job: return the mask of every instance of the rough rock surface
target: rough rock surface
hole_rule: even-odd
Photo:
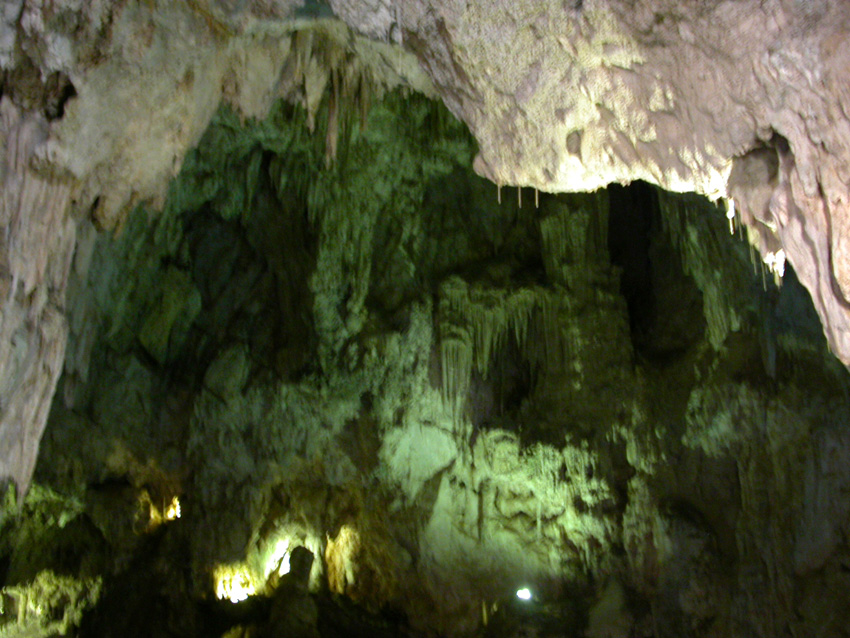
[[[761,3],[727,2],[600,1],[482,2],[426,0],[396,3],[396,15],[407,47],[415,52],[451,111],[468,124],[480,145],[475,170],[498,184],[530,186],[552,192],[593,190],[609,183],[643,179],[673,191],[693,191],[713,198],[734,196],[741,218],[761,236],[758,245],[764,257],[782,248],[814,299],[832,349],[850,364],[850,248],[848,188],[850,184],[850,120],[848,116],[850,52],[847,43],[850,10],[844,2],[775,0]],[[777,156],[778,171],[754,173],[728,183],[736,160],[765,147]],[[369,33],[376,27],[366,15],[353,27]]]
[[[850,251],[846,244],[848,171],[847,60],[848,9],[844,2],[776,0],[757,4],[731,1],[711,3],[589,1],[516,3],[407,0],[393,3],[334,0],[329,6],[356,31],[376,42],[372,48],[341,34],[342,45],[371,59],[376,84],[406,83],[417,90],[435,90],[454,113],[469,125],[481,147],[475,169],[498,184],[532,186],[549,192],[591,190],[608,183],[643,179],[671,190],[732,197],[762,256],[773,263],[780,249],[811,293],[832,350],[846,363],[850,361]],[[20,107],[43,111],[58,119],[37,153],[62,180],[72,180],[74,209],[106,228],[118,228],[138,201],[162,202],[165,186],[179,169],[186,150],[195,145],[222,98],[250,117],[264,114],[275,95],[299,95],[312,110],[331,81],[334,54],[305,55],[292,47],[292,32],[322,8],[291,1],[231,3],[196,0],[188,3],[5,2],[0,30],[0,65],[4,69],[6,89]],[[378,43],[398,43],[416,55],[428,79],[405,54]],[[28,437],[36,441],[42,424],[33,421]]]
[[[49,168],[36,166],[36,154],[49,134],[44,116],[23,113],[4,97],[0,101],[0,148],[2,152],[0,218],[5,229],[0,270],[0,295],[3,299],[0,321],[0,396],[3,400],[0,418],[0,475],[13,478],[21,490],[26,490],[34,467],[40,440],[56,385],[63,366],[67,329],[64,313],[65,294],[75,249],[75,224],[70,216],[71,183],[49,173]]]
[[[44,571],[103,578],[100,596],[81,624],[82,635],[109,635],[130,624],[169,635],[245,635],[286,626],[287,608],[300,610],[305,635],[390,635],[515,636],[532,629],[539,635],[772,636],[779,634],[838,636],[845,625],[847,604],[848,508],[836,497],[848,489],[848,373],[828,352],[811,301],[790,270],[778,289],[742,237],[730,237],[724,211],[700,196],[667,193],[644,184],[587,194],[556,195],[501,191],[472,173],[473,141],[443,109],[422,97],[394,92],[374,101],[365,119],[332,121],[333,101],[322,101],[309,131],[307,110],[279,101],[266,120],[245,123],[229,108],[215,115],[197,150],[188,155],[159,215],[137,208],[118,237],[94,237],[88,274],[69,279],[70,334],[65,365],[25,518],[7,520],[8,587],[19,588]],[[307,577],[308,592],[290,596],[276,570],[300,548],[316,557]],[[327,164],[327,131],[340,125],[336,159]],[[220,608],[209,600],[216,592],[249,600]],[[126,591],[159,609],[153,620],[143,604],[127,610]],[[183,504],[180,521],[163,522],[174,495]],[[535,592],[529,607],[511,600],[522,585]]]
[[[3,218],[0,371],[0,472],[26,491],[53,396],[38,478],[59,492],[46,500],[39,486],[21,506],[8,499],[0,519],[6,596],[51,595],[50,616],[97,606],[82,622],[85,636],[145,627],[148,635],[247,635],[277,617],[253,597],[244,619],[208,605],[216,584],[230,597],[269,594],[291,548],[304,545],[316,557],[308,581],[313,595],[330,592],[373,612],[394,611],[423,633],[514,635],[525,622],[547,636],[548,623],[591,635],[702,636],[841,635],[847,624],[850,511],[839,496],[850,490],[847,373],[825,349],[850,362],[846,247],[848,8],[837,2],[583,2],[331,1],[337,21],[320,2],[6,2],[0,16]],[[563,195],[636,179],[734,201],[733,229],[747,241],[730,238],[722,210],[700,197],[641,187]],[[472,175],[473,140],[447,113],[414,92],[438,97],[468,125],[479,146]],[[534,585],[537,606],[519,610],[507,602],[521,584]],[[777,265],[782,250],[793,267],[778,290],[762,261]],[[183,497],[183,521],[164,524],[176,496]],[[53,631],[40,611],[25,620]]]
[[[402,84],[431,95],[430,83],[412,58],[352,35],[340,22],[320,20],[318,29],[308,29],[292,42],[296,2],[242,2],[235,8],[224,2],[156,3],[61,2],[44,5],[40,2],[5,3],[0,28],[0,63],[3,73],[4,217],[8,231],[6,255],[10,295],[4,315],[5,352],[0,355],[3,371],[2,472],[26,489],[46,416],[46,399],[52,395],[64,344],[64,274],[53,272],[58,264],[68,264],[75,246],[70,217],[93,221],[100,229],[119,230],[130,212],[141,200],[162,204],[169,181],[178,173],[185,153],[197,143],[217,108],[225,100],[247,118],[264,116],[274,99],[284,94],[300,101],[313,113],[329,86],[344,95],[360,86],[345,83],[366,74],[363,91]],[[13,290],[12,283],[25,285],[24,296],[40,289],[34,309]],[[46,291],[50,290],[50,308],[44,309]],[[86,267],[84,243],[79,264]]]

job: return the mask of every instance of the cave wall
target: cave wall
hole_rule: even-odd
[[[23,112],[5,99],[1,104],[3,164],[0,180],[3,184],[2,217],[6,231],[3,240],[2,286],[4,299],[0,330],[2,337],[0,372],[3,402],[0,430],[0,474],[14,479],[22,491],[26,490],[33,470],[40,440],[63,361],[67,335],[65,312],[65,292],[75,253],[76,228],[67,211],[72,193],[70,180],[45,175],[32,166],[36,152],[48,136],[48,123],[42,115]]]
[[[848,343],[846,231],[848,174],[846,86],[848,9],[842,2],[697,3],[659,2],[552,2],[505,3],[425,2],[389,3],[406,47],[415,52],[451,111],[466,122],[481,145],[475,169],[498,184],[517,184],[554,192],[592,190],[610,183],[643,179],[674,191],[694,191],[714,198],[732,196],[743,221],[759,233],[758,247],[765,258],[782,247],[813,298],[832,348],[846,363]],[[356,29],[372,34],[384,23],[359,9],[357,1],[338,0],[332,3],[338,14]],[[772,175],[748,166],[736,171],[737,160],[766,147],[776,153],[781,168]]]
[[[306,29],[292,2],[255,3],[237,7],[203,3],[177,4],[149,2],[41,4],[21,1],[4,4],[1,35],[4,172],[4,218],[10,220],[8,283],[7,333],[28,342],[33,363],[28,363],[20,346],[3,359],[9,371],[1,421],[4,473],[26,491],[46,413],[43,398],[52,394],[65,339],[61,328],[67,274],[49,274],[17,255],[44,255],[39,259],[66,265],[74,248],[73,229],[80,223],[94,223],[100,230],[120,231],[130,212],[142,200],[162,207],[169,182],[178,174],[185,153],[197,144],[221,102],[233,105],[243,117],[265,116],[273,100],[284,94],[304,105],[312,115],[326,91],[338,89],[342,98],[362,89],[363,96],[402,84],[431,96],[433,88],[412,57],[357,37],[338,21],[306,16]],[[51,290],[57,313],[42,320],[40,306],[33,313],[19,295],[30,296],[37,289],[43,298]],[[32,173],[45,183],[37,188],[25,176]],[[78,247],[84,267],[86,243]],[[47,357],[48,341],[57,354]],[[27,322],[13,318],[32,314]],[[29,246],[22,254],[15,246]]]
[[[416,630],[451,635],[509,635],[525,624],[551,636],[568,629],[588,635],[774,635],[788,628],[803,634],[842,635],[846,574],[848,509],[835,497],[850,486],[846,460],[848,374],[829,353],[810,299],[790,269],[779,289],[741,231],[731,237],[724,211],[700,196],[669,193],[648,185],[560,196],[499,188],[471,173],[474,141],[443,109],[424,98],[397,91],[343,125],[336,158],[327,162],[330,98],[321,103],[311,133],[308,110],[279,101],[265,120],[245,123],[229,108],[219,112],[171,186],[162,212],[139,207],[116,238],[81,228],[90,243],[90,267],[69,277],[70,336],[61,379],[24,519],[5,518],[8,600],[20,600],[36,576],[67,595],[68,618],[90,635],[130,631],[115,614],[150,631],[149,611],[116,603],[128,589],[158,609],[156,630],[167,636],[204,632],[220,569],[245,569],[262,600],[269,561],[281,541],[307,547],[317,557],[309,579],[318,596],[325,588],[375,612],[395,612]],[[532,587],[541,610],[522,617],[511,602],[520,586]],[[181,499],[182,519],[160,525],[157,517],[175,495]]]
[[[0,34],[5,110],[46,119],[31,161],[53,190],[71,189],[44,219],[90,219],[105,229],[118,229],[139,201],[162,206],[167,185],[223,100],[247,117],[263,116],[277,95],[300,101],[313,113],[325,91],[352,90],[351,58],[370,72],[372,86],[406,86],[441,99],[468,126],[480,144],[475,170],[497,184],[531,186],[544,191],[590,191],[608,183],[642,179],[670,190],[733,198],[737,220],[745,224],[762,258],[775,265],[787,258],[811,294],[832,350],[846,363],[849,357],[845,234],[847,175],[846,59],[847,8],[844,2],[780,0],[757,4],[730,1],[717,4],[609,1],[484,4],[335,0],[328,5],[280,0],[234,4],[212,0],[179,5],[154,2],[93,3],[16,1],[5,4]],[[9,389],[3,429],[5,472],[25,488],[44,419],[43,400],[15,398]],[[24,329],[28,343],[61,331],[37,320]],[[26,387],[27,372],[7,356],[15,387]],[[43,207],[25,199],[25,219],[41,219]],[[7,150],[19,129],[7,118],[2,139]],[[56,383],[56,365],[45,375],[44,397]],[[9,281],[20,282],[25,274],[12,260]],[[10,301],[9,315],[26,313],[21,301]],[[17,205],[8,201],[5,215],[11,218]],[[8,181],[5,190],[17,194],[19,187]]]

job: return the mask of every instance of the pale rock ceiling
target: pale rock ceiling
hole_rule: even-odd
[[[18,0],[4,3],[0,20],[0,65],[5,75],[0,130],[4,158],[2,214],[6,231],[0,250],[4,301],[0,332],[0,473],[27,486],[51,397],[62,366],[66,335],[65,294],[70,271],[86,269],[86,242],[76,236],[77,221],[90,217],[103,229],[118,229],[138,202],[161,202],[167,187],[223,100],[248,118],[262,116],[277,97],[301,100],[312,114],[323,94],[356,73],[369,73],[377,89],[402,85],[438,97],[469,127],[481,147],[474,169],[501,186],[530,186],[549,192],[592,190],[609,183],[643,179],[671,190],[734,198],[737,212],[764,256],[782,249],[812,296],[830,346],[843,363],[850,363],[850,214],[848,210],[850,115],[850,6],[838,0],[790,0],[703,2],[599,0],[539,1],[333,0],[330,7],[353,30],[330,18],[324,5],[293,0],[194,0],[188,3]],[[324,48],[313,46],[320,32]]]

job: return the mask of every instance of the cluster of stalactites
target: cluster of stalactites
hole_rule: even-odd
[[[473,353],[471,339],[468,331],[461,327],[443,323],[441,327],[441,345],[442,394],[444,403],[450,407],[453,413],[457,414],[467,393],[471,374]]]
[[[351,52],[345,32],[338,33],[332,27],[326,29],[309,29],[297,32],[294,38],[292,62],[295,81],[301,86],[302,102],[307,114],[307,124],[311,133],[315,130],[318,111],[326,93],[328,97],[328,106],[325,145],[325,162],[328,166],[334,162],[338,153],[340,141],[350,134],[353,122],[359,121],[360,128],[364,128],[371,101],[381,98],[382,84],[373,78],[373,69],[358,56]]]
[[[542,242],[544,265],[548,279],[558,285],[574,286],[578,279],[585,279],[593,266],[608,264],[608,209],[604,194],[599,194],[582,206],[571,206],[561,205],[540,220],[540,229]]]
[[[767,287],[767,276],[772,275],[775,286],[780,287],[785,273],[786,257],[785,251],[776,233],[776,226],[770,222],[757,220],[751,215],[745,217],[735,205],[734,199],[730,198],[725,201],[730,234],[737,235],[748,243],[751,264],[756,275],[760,274],[763,288]]]
[[[512,337],[521,348],[525,344],[537,297],[532,289],[523,288],[514,290],[495,290],[469,285],[458,277],[452,277],[441,286],[440,315],[440,336],[443,398],[455,411],[459,409],[467,392],[473,368],[486,379],[494,353],[506,344],[506,340]]]
[[[711,213],[710,204],[705,203],[706,209],[701,210],[684,200],[659,191],[659,204],[663,229],[679,253],[683,272],[693,278],[703,295],[703,313],[706,321],[707,335],[715,350],[721,347],[729,333],[739,331],[742,321],[735,298],[735,291],[746,286],[746,282],[734,282],[724,278],[723,256],[726,252],[723,248],[726,239],[717,233],[700,233],[695,223],[696,216]],[[753,247],[750,243],[751,258],[754,264],[761,263],[753,257]],[[731,227],[735,229],[734,220]]]
[[[450,278],[441,286],[439,313],[443,400],[457,416],[466,396],[473,370],[486,379],[496,353],[513,337],[519,350],[527,353],[528,361],[538,368],[582,375],[581,364],[578,358],[582,337],[578,326],[572,319],[580,302],[592,289],[590,283],[600,269],[609,271],[609,263],[607,243],[608,209],[606,194],[600,193],[576,206],[561,202],[551,207],[540,223],[544,268],[551,285],[511,289],[491,289],[469,284],[457,277]],[[528,348],[526,342],[531,330],[538,336]]]
[[[785,252],[778,231],[777,220],[783,217],[782,213],[793,200],[790,191],[790,174],[793,164],[786,141],[778,136],[768,144],[734,159],[727,186],[726,215],[729,222],[730,233],[735,234],[737,229],[740,238],[748,241],[751,260],[755,273],[761,275],[762,285],[766,289],[766,275],[771,274],[776,285],[780,286],[785,267]]]
[[[582,335],[578,325],[573,319],[576,303],[572,295],[561,287],[547,288],[538,286],[511,290],[483,288],[479,285],[470,285],[455,276],[443,283],[439,308],[440,320],[440,346],[443,402],[458,416],[468,393],[473,370],[486,379],[497,354],[512,339],[534,368],[581,376],[582,366],[578,355],[581,350]],[[532,343],[528,343],[531,332],[535,335]]]
[[[550,293],[541,295],[539,319],[542,348],[532,349],[530,353],[535,363],[550,370],[565,371],[570,368],[577,373],[581,373],[581,363],[577,356],[580,351],[582,338],[578,323],[573,320],[575,301],[569,296]]]
[[[531,314],[535,304],[535,295],[530,289],[504,290],[485,289],[480,287],[471,287],[458,277],[451,277],[441,288],[441,302],[440,311],[442,317],[459,319],[469,327],[474,355],[473,359],[476,370],[486,377],[492,355],[510,334],[514,335],[518,345],[525,344]]]

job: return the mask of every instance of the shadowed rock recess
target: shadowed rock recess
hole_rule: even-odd
[[[690,1],[654,0],[121,0],[7,0],[0,8],[0,524],[0,637],[344,638],[348,637],[840,638],[850,625],[850,6],[841,0]]]

